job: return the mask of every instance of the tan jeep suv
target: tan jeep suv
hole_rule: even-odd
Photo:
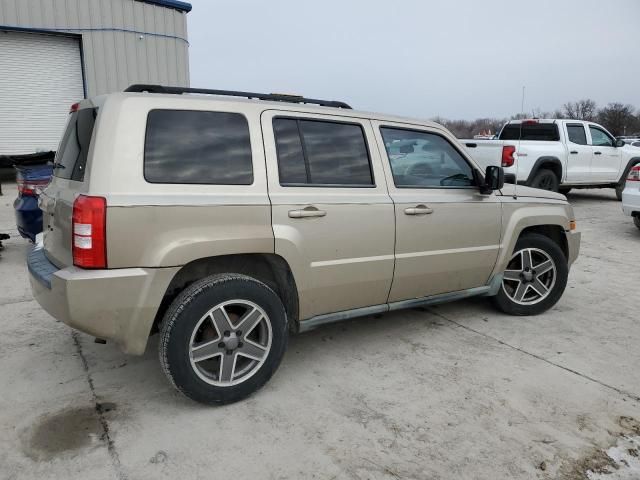
[[[258,389],[273,375],[285,352],[289,331],[302,332],[330,322],[474,296],[489,296],[498,309],[514,315],[538,314],[555,305],[565,289],[569,267],[577,257],[580,241],[571,207],[561,194],[505,184],[499,166],[482,172],[448,130],[431,122],[354,111],[344,103],[291,96],[139,85],[121,92],[74,104],[56,158],[53,180],[39,198],[44,215],[44,237],[27,258],[34,297],[50,314],[82,332],[117,343],[126,353],[142,355],[152,334],[160,332],[160,363],[171,382],[187,396],[204,403],[231,403]]]

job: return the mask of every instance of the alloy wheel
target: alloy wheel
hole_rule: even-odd
[[[191,336],[189,347],[189,354],[191,365],[195,373],[206,383],[216,386],[231,386],[239,384],[254,375],[266,360],[272,344],[272,329],[270,319],[259,306],[250,301],[237,299],[220,303],[208,311],[197,323]]]
[[[549,296],[553,289],[557,275],[556,265],[550,255],[541,249],[533,248],[525,248],[514,253],[504,273],[502,287],[507,296],[514,302],[521,305],[532,305],[540,302]]]

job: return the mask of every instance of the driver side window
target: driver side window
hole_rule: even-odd
[[[396,187],[403,188],[462,188],[475,186],[475,182],[472,168],[448,140],[438,134],[421,131],[387,127],[381,127],[381,131]]]
[[[614,143],[613,139],[607,134],[603,131],[597,127],[589,126],[590,131],[592,139],[592,146],[604,146],[613,147]]]

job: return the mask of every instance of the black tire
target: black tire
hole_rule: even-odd
[[[559,187],[558,192],[566,196],[572,189],[572,187]]]
[[[514,254],[524,249],[537,249],[546,253],[554,261],[556,274],[555,280],[547,297],[537,303],[525,305],[516,302],[505,292],[505,282],[503,282],[497,295],[491,298],[494,306],[503,312],[513,315],[537,315],[547,310],[555,305],[561,297],[565,289],[568,275],[568,265],[566,257],[560,247],[552,240],[548,237],[538,234],[533,233],[526,234],[519,238],[514,249]]]
[[[616,198],[619,202],[620,201],[622,200],[622,193],[625,187],[625,185],[623,184],[618,184],[615,188],[615,192]]]
[[[559,186],[559,180],[556,174],[551,170],[545,169],[547,168],[542,168],[537,172],[532,180],[530,185],[531,187],[556,192],[558,192]]]
[[[634,216],[633,219],[634,224],[639,230],[640,228],[640,216]]]
[[[171,383],[182,393],[195,401],[206,404],[223,404],[235,402],[248,396],[263,386],[272,376],[281,362],[288,343],[288,329],[286,312],[278,296],[265,284],[245,275],[233,274],[221,274],[211,276],[194,283],[181,292],[168,309],[161,324],[159,354],[162,369]],[[231,300],[247,301],[257,306],[263,311],[270,326],[270,346],[261,364],[256,360],[256,366],[245,380],[241,380],[237,383],[224,386],[211,384],[204,380],[191,360],[192,341],[206,325],[202,322],[208,312],[215,307]],[[236,366],[236,360],[241,357],[233,349],[232,376]],[[224,354],[218,354],[218,359],[221,377]],[[242,338],[238,336],[239,344],[233,348],[243,347]],[[213,333],[218,330],[216,326],[208,326]],[[242,361],[253,362],[246,357],[242,357]],[[207,340],[215,339],[212,344],[219,340],[209,336]],[[231,356],[231,350],[224,350]],[[216,381],[215,374],[211,381]]]

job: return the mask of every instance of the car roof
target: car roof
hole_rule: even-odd
[[[107,101],[131,98],[141,98],[154,103],[154,99],[163,99],[163,103],[170,101],[187,108],[190,103],[200,103],[204,102],[211,103],[212,108],[218,109],[230,104],[239,104],[254,107],[258,110],[280,110],[293,112],[330,115],[410,124],[441,129],[445,129],[442,125],[428,120],[352,109],[323,106],[301,103],[279,101],[250,99],[239,97],[233,97],[212,95],[180,94],[118,92],[100,96],[81,102],[81,108],[87,102],[96,107],[100,107]]]

